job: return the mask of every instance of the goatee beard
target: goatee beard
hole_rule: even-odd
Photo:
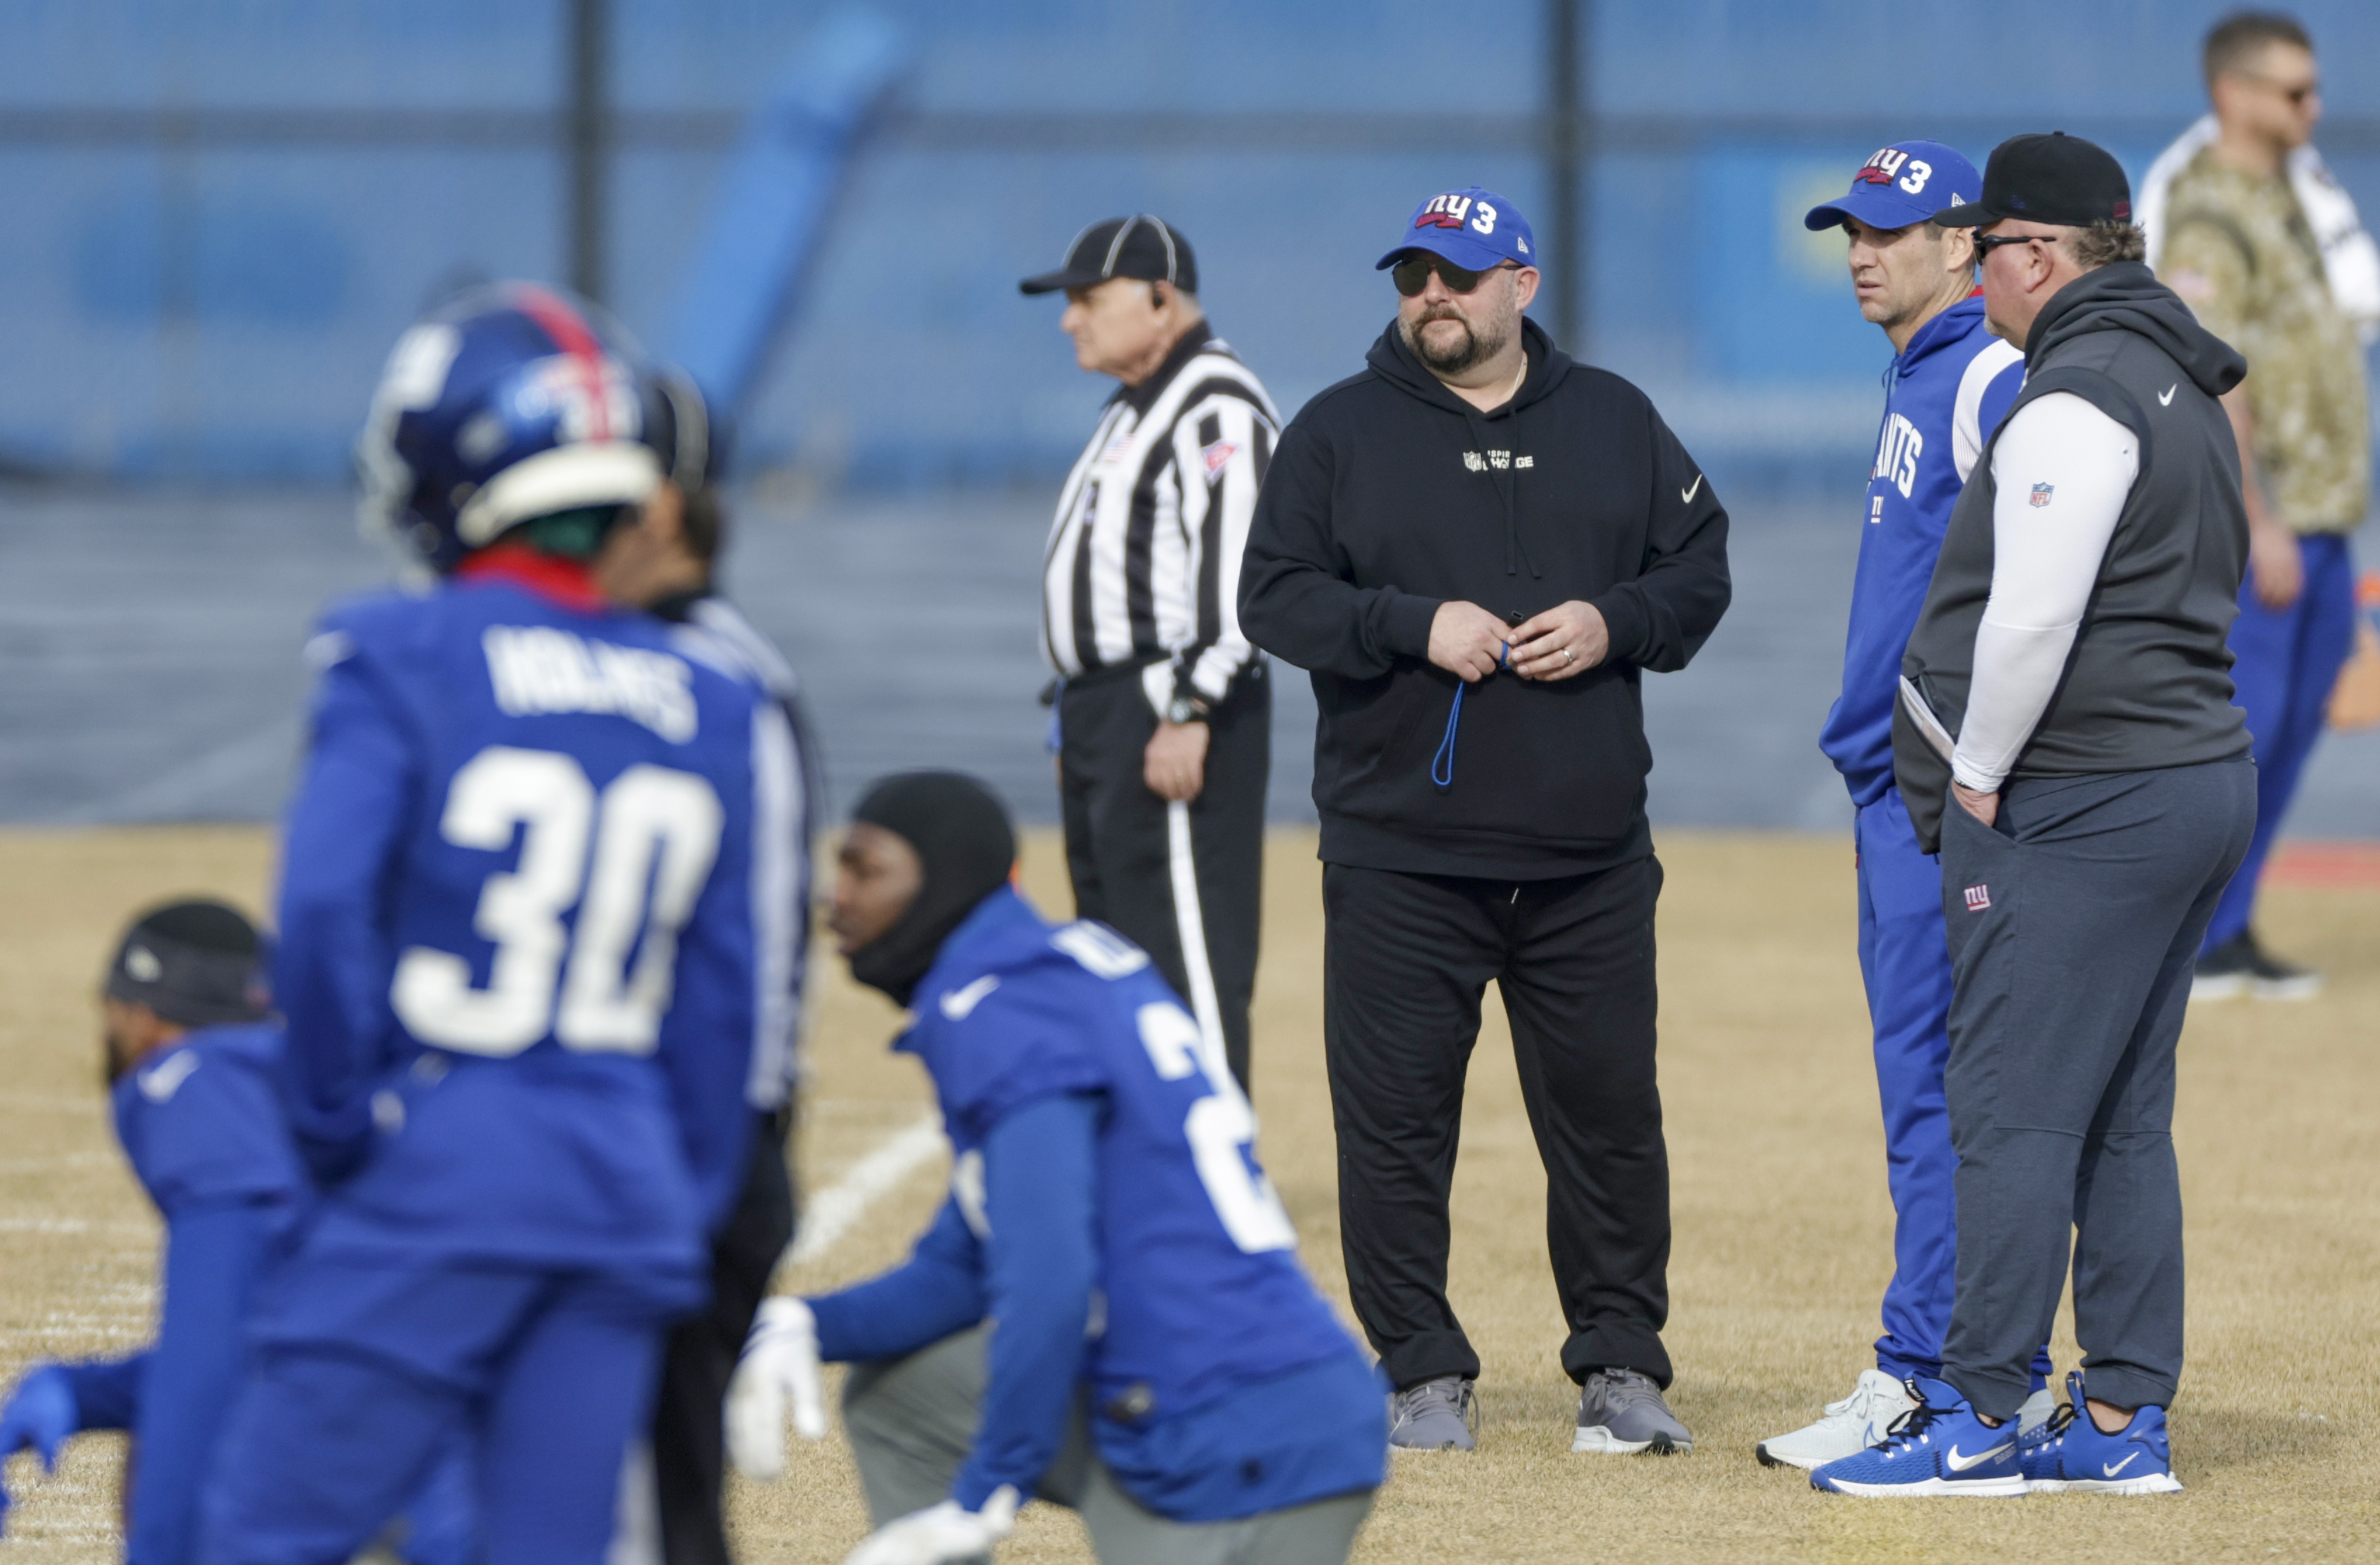
[[[1425,319],[1402,330],[1406,346],[1425,366],[1439,375],[1459,374],[1499,355],[1506,345],[1506,337],[1488,335],[1464,318],[1452,312]],[[1428,346],[1423,334],[1425,327],[1439,321],[1452,321],[1463,328],[1463,335],[1459,345],[1451,351],[1439,351]]]

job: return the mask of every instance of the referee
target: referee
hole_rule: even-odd
[[[1042,588],[1045,650],[1057,674],[1060,782],[1066,848],[1078,915],[1111,924],[1149,953],[1244,1086],[1249,1079],[1248,1011],[1258,950],[1262,839],[1269,756],[1270,697],[1263,661],[1242,634],[1236,613],[1241,560],[1251,516],[1278,433],[1278,415],[1259,382],[1208,327],[1197,298],[1197,270],[1189,242],[1157,217],[1143,214],[1098,222],[1075,237],[1060,269],[1021,282],[1026,296],[1063,291],[1069,303],[1060,320],[1082,368],[1121,382],[1063,487],[1047,547]]]

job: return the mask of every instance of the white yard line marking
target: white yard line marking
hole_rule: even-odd
[[[875,1203],[900,1186],[909,1174],[943,1151],[945,1145],[939,1116],[929,1114],[877,1146],[832,1183],[805,1202],[798,1235],[784,1256],[784,1265],[797,1266],[821,1258],[833,1249]]]

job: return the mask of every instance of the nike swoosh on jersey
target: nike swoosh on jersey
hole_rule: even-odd
[[[1690,503],[1703,482],[1703,475],[1698,474],[1696,479],[1691,486],[1682,491],[1682,503]]]
[[[2103,1464],[2103,1476],[2112,1479],[2117,1476],[2123,1469],[2131,1464],[2141,1453],[2137,1450],[2129,1454],[2121,1462],[2111,1464]]]
[[[2172,398],[2178,389],[2178,382],[2173,385],[2169,386],[2167,392],[2159,395],[2160,406],[2170,406]]]
[[[151,1102],[160,1104],[169,1101],[202,1062],[196,1051],[185,1050],[171,1056],[142,1073],[138,1079],[140,1092]]]
[[[985,975],[958,989],[945,993],[940,1000],[940,1008],[946,1018],[955,1021],[965,1019],[978,1004],[1001,985],[998,975]]]
[[[1946,1454],[1946,1461],[1953,1472],[1963,1472],[1984,1462],[1998,1459],[2011,1450],[2013,1442],[2008,1442],[1970,1457],[1962,1457],[1955,1444]]]

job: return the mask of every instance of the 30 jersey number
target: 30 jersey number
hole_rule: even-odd
[[[1247,1253],[1293,1249],[1297,1241],[1293,1224],[1270,1182],[1256,1171],[1248,1154],[1257,1130],[1252,1108],[1219,1051],[1210,1046],[1195,1019],[1176,1003],[1160,1002],[1140,1006],[1136,1015],[1141,1041],[1160,1077],[1172,1081],[1202,1074],[1210,1092],[1193,1102],[1184,1125],[1197,1173],[1225,1230],[1237,1247]]]
[[[645,763],[626,769],[598,795],[577,760],[555,752],[491,746],[455,771],[440,823],[443,838],[457,846],[501,853],[522,827],[517,867],[487,878],[474,915],[474,929],[496,947],[486,988],[475,987],[468,959],[424,945],[405,950],[397,963],[390,998],[397,1016],[417,1039],[441,1048],[495,1057],[517,1055],[551,1032],[565,1048],[589,1052],[651,1053],[671,999],[677,934],[690,916],[717,855],[724,815],[714,789],[700,776]],[[632,971],[627,963],[640,928],[645,936]],[[577,906],[575,939],[563,916]]]

